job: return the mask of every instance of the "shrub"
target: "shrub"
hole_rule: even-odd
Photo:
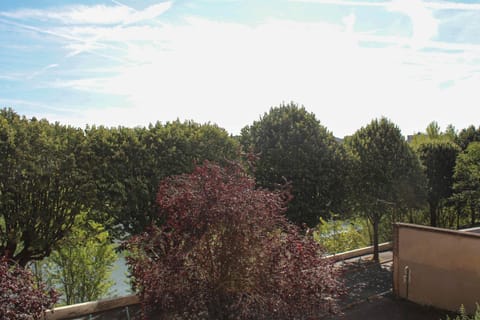
[[[26,319],[30,320],[37,319],[41,319],[45,310],[52,307],[57,300],[57,295],[55,291],[51,290],[47,292],[42,284],[35,283],[32,274],[27,270],[14,263],[10,263],[5,257],[0,257],[0,319],[5,320],[15,320]]]
[[[334,219],[327,221],[321,218],[320,217],[320,222],[315,229],[313,235],[315,240],[321,244],[329,254],[333,254],[343,252],[368,246],[370,246],[369,227],[364,219],[358,218],[351,220],[334,220]]]
[[[289,197],[289,193],[281,190],[274,192],[255,188],[255,183],[237,163],[223,168],[207,162],[202,166],[197,166],[192,174],[185,174],[169,178],[161,182],[157,198],[161,217],[166,222],[160,227],[155,227],[141,235],[132,238],[126,245],[130,252],[128,263],[132,272],[134,285],[138,289],[145,316],[157,314],[157,318],[216,319],[315,319],[325,314],[336,310],[335,299],[340,287],[333,264],[322,257],[323,251],[311,236],[302,236],[299,229],[287,221],[284,214]]]
[[[464,306],[462,305],[459,310],[459,315],[452,319],[448,316],[447,315],[447,320],[480,320],[480,307],[478,303],[476,305],[476,311],[475,313],[471,318],[467,313]]]
[[[115,250],[116,245],[112,243],[109,238],[109,234],[102,225],[92,220],[88,220],[86,213],[81,213],[75,219],[75,223],[72,228],[70,233],[59,242],[57,247],[49,256],[38,264],[40,271],[39,277],[44,279],[48,283],[56,287],[61,295],[61,302],[67,305],[96,300],[104,297],[109,294],[110,289],[114,283],[110,278],[111,272],[117,257]]]

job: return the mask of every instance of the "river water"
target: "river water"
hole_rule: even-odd
[[[109,293],[105,298],[112,297],[118,297],[128,295],[132,293],[129,281],[128,274],[128,270],[123,252],[118,253],[118,258],[114,265],[114,267],[110,277],[110,279],[114,281],[114,284]]]

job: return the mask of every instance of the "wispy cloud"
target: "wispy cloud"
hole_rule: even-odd
[[[60,65],[56,64],[50,64],[48,65],[37,71],[36,71],[27,77],[28,80],[31,80],[36,77],[42,74],[48,70],[51,69],[56,68]]]
[[[178,118],[218,122],[234,133],[240,130],[239,124],[249,123],[257,110],[284,101],[294,100],[318,108],[319,116],[328,118],[340,113],[352,113],[350,128],[357,128],[380,114],[396,119],[400,112],[417,112],[419,118],[429,122],[431,115],[415,110],[414,105],[436,103],[442,107],[441,96],[447,101],[453,102],[452,92],[460,92],[457,85],[465,85],[462,93],[471,97],[474,92],[472,84],[479,79],[474,70],[478,68],[473,59],[467,60],[468,53],[478,54],[479,46],[441,43],[426,41],[427,47],[462,50],[463,63],[458,63],[458,55],[435,51],[424,51],[408,46],[409,40],[398,37],[387,37],[355,33],[355,14],[345,16],[344,26],[325,23],[304,23],[281,20],[270,20],[255,27],[232,23],[226,23],[191,17],[182,25],[165,25],[161,27],[139,26],[118,30],[111,29],[111,38],[128,43],[128,58],[139,63],[122,67],[108,77],[102,75],[58,82],[51,85],[79,90],[127,97],[128,107],[116,107],[101,110],[93,109],[85,111],[84,116],[107,125],[121,124],[128,125],[146,124],[150,118],[172,120]],[[359,46],[359,41],[391,42],[393,46],[373,49]],[[225,122],[223,115],[228,109],[237,124]],[[146,43],[131,41],[135,34],[141,34]],[[152,40],[167,42],[168,50],[155,44]],[[450,79],[455,84],[446,89],[441,85]],[[369,105],[370,112],[362,111],[361,105]],[[209,106],[209,108],[192,109],[187,106]],[[472,108],[473,101],[464,105]],[[384,111],[387,105],[392,111]],[[427,96],[435,97],[429,102]]]
[[[392,0],[387,7],[388,11],[398,12],[404,14],[410,18],[412,25],[412,35],[411,37],[412,45],[419,47],[423,46],[428,41],[432,39],[437,35],[439,22],[433,15],[433,12],[425,6],[425,3],[421,0]]]
[[[444,46],[441,42],[432,40],[439,38],[439,30],[443,22],[435,15],[442,10],[458,10],[458,12],[476,14],[480,13],[480,3],[464,3],[449,1],[434,1],[412,0],[369,1],[331,0],[289,0],[292,2],[314,3],[327,5],[346,6],[354,8],[361,7],[371,7],[382,8],[390,12],[394,12],[402,14],[408,17],[411,23],[411,34],[407,43],[400,39],[401,44],[412,46],[416,48],[423,48],[429,46]],[[458,22],[459,31],[465,27],[461,22]],[[464,43],[469,41],[462,38]],[[471,38],[471,41],[478,42]],[[453,18],[457,14],[452,14]]]
[[[20,10],[14,15],[0,17],[0,22],[34,32],[46,39],[54,36],[55,51],[64,50],[61,61],[50,60],[39,63],[36,70],[23,73],[32,75],[36,85],[79,95],[89,103],[98,97],[107,101],[86,109],[75,106],[77,112],[49,118],[79,125],[90,123],[113,125],[143,125],[155,120],[194,119],[201,122],[213,121],[235,133],[269,107],[284,101],[293,100],[306,105],[328,126],[339,127],[329,119],[339,119],[338,114],[350,114],[335,121],[342,122],[341,126],[353,130],[381,114],[390,117],[409,133],[422,127],[432,120],[432,111],[421,106],[439,106],[434,112],[446,112],[447,106],[459,105],[457,114],[467,113],[475,108],[480,66],[480,44],[441,41],[438,36],[439,28],[443,22],[435,10],[448,9],[448,2],[425,2],[417,0],[397,0],[380,2],[335,0],[297,0],[354,7],[334,22],[303,22],[284,19],[267,19],[255,24],[224,22],[203,17],[182,15],[179,23],[157,19],[171,8],[172,2],[162,2],[140,11],[114,0],[110,6],[70,7],[39,10],[35,13]],[[380,14],[390,11],[399,14],[403,29],[406,21],[400,14],[410,18],[412,34],[401,36],[391,30],[376,32],[375,26],[365,29],[364,14],[353,6],[365,6]],[[103,10],[118,13],[117,17],[98,17]],[[401,122],[402,114],[415,114],[414,120]],[[363,46],[365,42],[384,44],[378,48]],[[41,19],[38,11],[54,14],[37,23]],[[42,76],[53,69],[56,77]],[[352,133],[344,130],[337,135]],[[98,56],[109,60],[105,64]],[[94,54],[93,58],[82,53]],[[467,10],[476,10],[474,5]],[[77,15],[71,12],[76,7]]]
[[[110,44],[100,43],[101,42],[92,41],[92,39],[79,37],[66,33],[62,33],[56,28],[51,29],[43,27],[38,27],[31,25],[26,24],[8,20],[0,18],[0,23],[13,26],[22,29],[32,31],[36,33],[48,35],[54,37],[69,41],[65,48],[74,50],[72,52],[67,54],[67,57],[73,55],[77,55],[80,47],[82,52],[88,52],[95,55],[111,60],[124,63],[128,63],[128,61],[120,57],[106,54],[94,49],[112,49],[121,50],[121,47],[114,47]]]
[[[60,7],[62,8],[38,9],[24,9],[8,12],[0,12],[0,23],[3,23],[39,33],[46,34],[69,41],[69,43],[64,47],[70,51],[66,56],[67,58],[75,56],[85,52],[92,53],[111,60],[117,60],[120,62],[126,62],[121,58],[101,52],[97,49],[107,49],[122,50],[122,47],[112,47],[111,43],[107,44],[104,40],[107,35],[101,27],[107,25],[119,29],[125,26],[152,20],[160,16],[169,10],[172,5],[171,1],[154,4],[142,10],[136,10],[117,1],[113,1],[115,5],[110,6],[102,5],[87,6],[83,5]],[[87,26],[95,32],[90,36],[74,35],[70,32],[73,26]],[[32,25],[34,20],[48,21],[60,23],[60,25],[51,25],[48,27],[40,27]],[[18,21],[29,21],[27,23]]]
[[[442,1],[443,2],[425,2],[425,6],[432,9],[439,10],[469,10],[480,11],[480,3],[466,3]]]
[[[359,6],[382,7],[388,7],[392,5],[396,5],[395,3],[400,1],[409,3],[409,0],[396,0],[379,2],[361,1],[337,0],[290,0],[291,2],[295,2],[316,3],[337,5],[352,6]],[[421,1],[426,8],[438,10],[480,10],[480,3],[465,3],[446,1],[439,2],[437,1]]]
[[[410,40],[410,44],[417,47],[423,46],[426,41],[430,40],[437,35],[438,26],[438,22],[433,15],[432,10],[428,7],[428,3],[421,0],[396,0],[381,2],[355,1],[341,0],[291,0],[297,2],[310,2],[314,3],[336,5],[356,7],[382,7],[389,11],[401,13],[409,17],[412,24],[412,35]]]
[[[21,99],[10,99],[0,98],[0,108],[7,107],[16,106],[14,107],[23,106],[31,108],[38,108],[42,110],[47,110],[51,111],[64,112],[68,111],[67,109],[54,107],[41,103],[33,101]]]
[[[165,2],[153,5],[141,11],[135,11],[126,19],[123,22],[125,25],[154,19],[160,16],[170,9],[172,5],[172,2]]]
[[[139,22],[156,18],[169,10],[172,4],[171,2],[162,2],[148,7],[143,10],[138,10],[122,5],[98,5],[90,6],[80,5],[46,9],[24,9],[13,11],[8,11],[0,12],[0,16],[12,19],[25,20],[56,21],[66,25],[74,25],[89,24],[100,25],[129,24]]]
[[[386,6],[389,2],[379,2],[359,1],[337,0],[289,0],[292,2],[300,2],[313,3],[330,4],[335,5],[356,6],[367,6],[378,7],[382,7]]]

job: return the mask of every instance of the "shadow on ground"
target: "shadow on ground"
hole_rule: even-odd
[[[342,313],[326,317],[325,320],[384,320],[445,320],[447,315],[454,315],[446,311],[418,305],[405,300],[397,299],[392,295],[392,276],[391,263],[381,264],[366,260],[360,260],[356,261],[351,261],[340,266],[343,271],[343,275],[345,283],[345,294],[338,302]]]
[[[339,305],[342,310],[352,305],[366,300],[374,296],[386,293],[392,290],[392,275],[391,264],[386,264],[382,265],[373,261],[360,260],[344,263],[341,267],[344,280],[346,293],[339,301]]]
[[[394,298],[391,293],[370,301],[365,301],[342,311],[342,314],[328,317],[328,320],[338,319],[339,320],[423,320],[445,320],[447,315],[453,316],[453,314],[449,312],[415,304],[411,302]]]

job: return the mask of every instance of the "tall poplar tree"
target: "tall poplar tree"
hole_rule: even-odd
[[[414,206],[416,202],[421,202],[422,193],[413,194],[414,200],[412,202],[412,193],[407,190],[417,183],[416,189],[421,190],[422,180],[417,178],[422,176],[420,162],[405,140],[397,126],[385,118],[373,120],[369,125],[360,129],[345,141],[347,151],[351,158],[352,163],[349,181],[352,185],[351,191],[352,201],[358,211],[367,218],[373,228],[374,260],[378,261],[379,257],[378,245],[379,241],[379,227],[382,216],[400,206]]]
[[[466,149],[466,150],[459,154],[457,158],[454,170],[454,180],[453,189],[457,199],[461,202],[463,209],[467,209],[470,213],[471,225],[473,226],[476,221],[478,209],[480,205],[480,142],[471,142]]]
[[[443,140],[427,140],[416,147],[416,151],[423,165],[425,175],[427,179],[427,200],[429,205],[430,215],[430,225],[436,227],[438,223],[439,208],[442,202],[451,196],[453,191],[453,175],[457,156],[461,149],[454,142]]]

